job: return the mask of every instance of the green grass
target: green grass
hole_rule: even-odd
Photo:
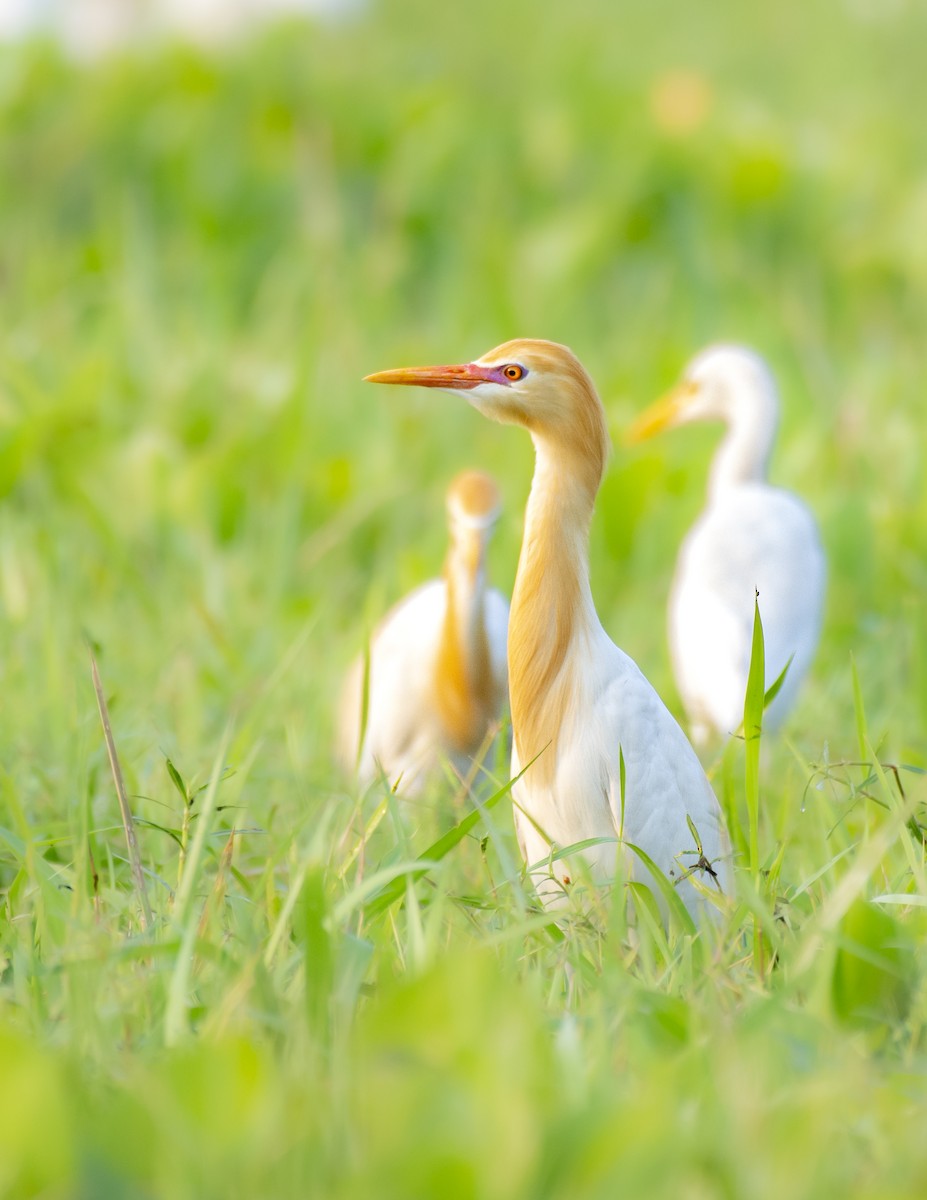
[[[273,31],[215,61],[166,45],[80,71],[41,46],[0,52],[0,1064],[0,1195],[57,1197],[675,1197],[920,1197],[927,1186],[923,1115],[927,1076],[927,873],[922,839],[927,683],[923,372],[924,219],[923,14],[915,5],[853,2],[774,6],[607,3],[438,6],[397,0],[336,26]],[[443,486],[458,468],[479,464],[498,475],[507,507],[491,557],[496,582],[511,587],[531,466],[530,442],[442,395],[377,393],[359,380],[378,367],[469,358],[510,336],[548,336],[571,344],[599,382],[615,437],[706,340],[739,337],[768,354],[784,391],[775,476],[807,497],[820,520],[832,571],[821,654],[782,739],[764,743],[747,789],[742,741],[708,763],[739,851],[739,902],[717,934],[649,921],[628,932],[624,889],[598,893],[560,929],[539,912],[523,879],[506,795],[478,816],[441,784],[419,805],[351,787],[331,762],[332,708],[341,672],[384,607],[437,569],[443,553]],[[700,505],[714,432],[692,433],[631,454],[617,449],[592,529],[593,587],[604,623],[676,709],[662,615],[676,547]],[[93,645],[133,814],[154,922],[146,933],[89,670]],[[660,117],[677,71],[694,72],[707,104],[700,124],[682,131]]]

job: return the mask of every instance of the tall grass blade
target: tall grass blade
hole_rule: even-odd
[[[325,873],[321,864],[315,862],[305,878],[301,906],[301,938],[304,948],[305,994],[306,1015],[309,1027],[319,1044],[324,1044],[329,1029],[331,996],[334,978],[334,951],[329,920]]]
[[[760,753],[765,697],[765,642],[757,592],[755,596],[755,604],[750,667],[745,695],[743,724],[745,743],[745,798],[747,807],[749,832],[748,845],[751,880],[754,891],[760,893],[759,826],[760,791],[759,786]],[[754,915],[754,962],[761,976],[763,972],[764,954],[762,929],[758,918]]]
[[[145,931],[151,928],[153,921],[134,823],[129,804],[120,764],[113,736],[108,709],[93,648],[88,644],[93,682],[112,774],[120,808],[121,816],[126,838],[128,855],[133,878],[141,906],[142,926]]]
[[[764,710],[768,708],[778,695],[784,684],[794,658],[794,653],[788,659],[782,670],[775,680],[765,692],[763,704]]]
[[[692,936],[697,933],[695,923],[678,893],[665,874],[646,852],[636,845],[627,841],[623,843],[637,856],[647,869],[664,901],[671,916],[681,931]]]
[[[757,592],[755,599],[755,606],[750,665],[745,696],[743,725],[745,741],[745,795],[748,813],[749,833],[748,843],[750,868],[754,886],[758,887],[759,863],[759,772],[760,750],[765,694],[765,652],[764,637]]]
[[[207,838],[216,806],[217,795],[232,734],[232,728],[229,724],[225,730],[205,792],[196,827],[176,894],[174,919],[181,933],[181,942],[169,984],[164,1022],[165,1040],[169,1046],[181,1041],[188,1029],[187,1006],[193,955],[198,929],[193,900]]]
[[[915,893],[885,893],[872,897],[872,903],[916,907],[927,907],[927,896]]]
[[[193,893],[217,801],[218,787],[223,777],[225,762],[232,736],[232,728],[229,724],[225,729],[198,815],[194,836],[190,844],[183,875],[179,882],[175,900],[175,912],[178,923],[183,926],[187,923]]]
[[[359,771],[366,736],[369,717],[370,686],[371,672],[371,640],[369,637],[365,642],[363,651],[361,691],[358,734],[355,763],[355,771]]]

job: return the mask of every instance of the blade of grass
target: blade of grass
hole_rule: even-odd
[[[236,832],[234,828],[229,833],[226,844],[220,857],[219,865],[212,892],[203,907],[199,924],[198,933],[200,937],[205,937],[208,927],[210,916],[221,911],[225,898],[228,877],[232,862]]]
[[[554,862],[568,858],[572,855],[603,844],[624,845],[623,841],[616,837],[595,837],[586,839],[560,847],[553,847],[548,855],[532,864],[526,864],[525,873],[529,876]]]
[[[339,879],[343,879],[366,846],[388,810],[388,801],[385,797],[378,805],[367,822],[362,833],[339,867],[336,873]]]
[[[216,804],[219,784],[222,779],[225,761],[232,736],[232,726],[226,725],[209,781],[204,793],[203,802],[199,812],[194,835],[189,847],[183,875],[179,882],[175,900],[175,914],[178,922],[182,927],[187,924],[194,888]]]
[[[112,732],[108,709],[93,648],[88,643],[93,683],[114,783],[119,803],[131,870],[142,911],[142,927],[146,932],[153,924],[152,912],[150,907],[135,827],[130,808],[120,764]]]
[[[697,932],[695,923],[678,893],[665,874],[646,852],[635,844],[625,841],[624,844],[637,856],[647,869],[666,904],[670,914],[682,932],[694,936]]]
[[[743,725],[745,741],[745,789],[749,826],[749,861],[754,887],[758,887],[759,869],[758,821],[759,817],[759,768],[764,699],[765,661],[765,644],[758,600],[760,595],[756,592],[750,666],[745,696]]]
[[[752,885],[755,892],[760,893],[759,828],[759,776],[760,752],[765,694],[765,641],[759,605],[759,593],[756,591],[750,666],[744,704],[745,770],[745,797],[748,811],[749,833],[749,859]],[[764,953],[762,929],[759,919],[754,913],[754,964],[760,975],[764,974]]]
[[[296,904],[299,898],[310,865],[307,859],[300,866],[296,874],[292,879],[284,902],[279,913],[264,953],[264,966],[270,968],[280,944],[288,928]]]
[[[779,693],[785,681],[794,658],[794,654],[790,656],[782,670],[776,679],[766,691],[763,703],[764,711],[768,708]]]
[[[491,810],[511,789],[527,768],[522,771],[466,816],[423,852],[418,861],[423,865],[411,873],[414,880],[421,878],[437,863],[441,861],[451,850],[461,842],[480,820],[484,811]],[[367,917],[378,915],[405,895],[407,871],[403,871],[389,882],[379,895],[375,895],[365,909]]]
[[[367,638],[364,645],[362,664],[362,673],[360,707],[357,746],[355,760],[355,771],[359,771],[367,729],[369,716],[370,683],[371,661],[371,649],[370,638]]]
[[[196,883],[210,825],[216,806],[216,799],[232,734],[232,728],[230,723],[225,729],[204,796],[195,833],[189,851],[183,875],[178,886],[175,901],[175,921],[181,932],[181,943],[169,984],[164,1020],[165,1042],[169,1045],[177,1044],[187,1033],[187,998],[198,929],[193,907],[194,888]]]
[[[378,915],[405,893],[405,875],[412,874],[417,879],[423,877],[439,863],[420,857],[412,860],[402,860],[374,872],[354,887],[332,907],[330,918],[333,925],[340,923],[360,908],[364,908],[366,915]],[[372,897],[371,908],[365,907]]]

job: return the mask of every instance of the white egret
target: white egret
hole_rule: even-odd
[[[676,681],[697,742],[706,742],[712,730],[727,736],[741,726],[751,653],[755,597],[758,592],[765,639],[766,688],[770,687],[790,662],[784,684],[767,710],[763,727],[773,731],[792,707],[819,640],[827,567],[815,520],[804,503],[791,493],[767,483],[767,467],[778,422],[778,395],[767,364],[751,350],[735,345],[717,345],[705,350],[690,362],[679,385],[637,419],[627,435],[630,442],[647,438],[666,428],[701,420],[721,420],[728,428],[711,465],[707,505],[681,545],[669,602],[669,642]]]
[[[720,808],[690,743],[639,669],[609,638],[599,622],[589,587],[588,530],[609,447],[603,408],[591,380],[570,349],[544,340],[514,340],[467,364],[382,371],[367,378],[372,382],[428,386],[459,393],[488,418],[525,427],[534,439],[536,463],[511,609],[508,655],[513,736],[513,775],[527,767],[513,789],[517,834],[537,891],[546,904],[560,904],[577,874],[576,859],[555,852],[588,839],[602,839],[581,852],[595,880],[612,880],[619,852],[635,876],[647,883],[649,875],[633,852],[618,851],[617,839],[641,848],[679,887],[680,897],[694,916],[712,908],[691,881],[696,872],[707,886],[730,890],[729,848]],[[704,856],[693,854],[695,840],[687,816],[697,830]]]

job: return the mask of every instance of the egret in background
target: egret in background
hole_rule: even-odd
[[[340,706],[339,737],[341,759],[350,770],[357,766],[360,781],[368,784],[381,772],[406,796],[419,792],[428,776],[448,759],[462,775],[471,772],[475,756],[488,749],[487,736],[501,716],[507,694],[506,653],[508,603],[500,592],[486,585],[486,549],[500,513],[500,495],[492,477],[477,471],[465,471],[455,478],[446,494],[450,542],[442,579],[426,582],[394,607],[375,630],[369,646],[365,710],[365,655],[357,659],[347,675]]]
[[[767,467],[778,423],[778,395],[766,362],[749,349],[729,344],[710,347],[691,361],[677,387],[638,418],[628,433],[628,441],[642,440],[666,428],[699,420],[722,420],[728,428],[711,465],[707,505],[685,539],[679,553],[669,603],[669,642],[677,685],[689,718],[694,741],[705,743],[712,730],[725,736],[741,726],[751,653],[756,593],[763,623],[767,690],[789,664],[783,685],[767,710],[763,728],[774,731],[792,707],[819,640],[827,567],[816,524],[806,505],[791,493],[767,483]]]
[[[525,427],[533,437],[536,461],[510,615],[508,654],[513,737],[513,776],[526,769],[513,788],[516,827],[521,849],[540,897],[546,904],[559,905],[577,876],[577,858],[554,853],[590,838],[599,840],[581,851],[594,880],[612,880],[619,852],[633,873],[646,882],[650,875],[633,851],[619,851],[618,839],[641,849],[679,886],[682,900],[694,915],[712,907],[691,880],[696,874],[707,887],[730,891],[728,844],[721,811],[697,757],[681,729],[632,660],[613,644],[600,624],[589,588],[588,529],[610,446],[604,412],[590,377],[568,348],[543,340],[516,340],[505,343],[470,364],[387,370],[367,377],[371,382],[418,385],[459,393],[490,419]],[[700,846],[697,850],[687,817],[697,831]]]

